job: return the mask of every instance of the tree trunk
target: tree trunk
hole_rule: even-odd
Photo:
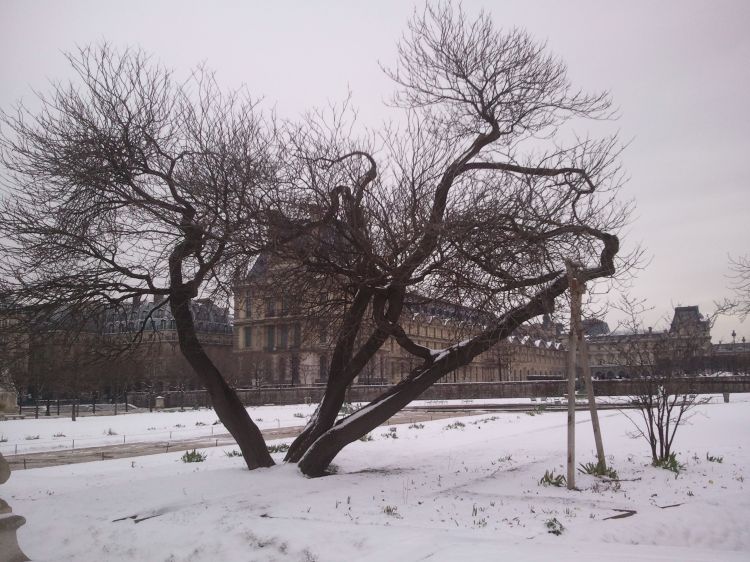
[[[387,420],[445,375],[469,363],[477,356],[508,336],[524,322],[539,315],[553,311],[555,299],[568,289],[569,284],[566,275],[559,275],[555,280],[524,304],[503,315],[496,324],[466,342],[452,346],[437,361],[418,367],[411,372],[408,377],[356,412],[338,422],[318,438],[303,455],[299,462],[300,471],[309,476],[321,476],[334,458],[345,446],[366,434]],[[581,271],[580,280],[584,282],[589,279],[613,274],[615,270],[613,259],[619,248],[619,241],[616,236],[599,233],[603,246],[599,266]]]
[[[568,284],[564,276],[555,282],[525,305],[503,316],[498,324],[475,337],[467,343],[455,345],[438,360],[428,365],[415,368],[408,377],[384,393],[374,401],[337,423],[318,438],[303,455],[299,462],[300,471],[309,476],[322,476],[330,463],[345,446],[366,434],[386,421],[413,400],[417,399],[424,391],[445,375],[469,363],[478,355],[509,335],[525,321],[545,312],[551,312],[554,305],[554,298],[564,292]]]
[[[372,292],[360,290],[355,298],[342,326],[342,335],[339,339],[330,366],[326,390],[318,407],[302,433],[294,440],[285,458],[285,462],[298,462],[314,442],[334,425],[341,408],[346,398],[346,392],[349,386],[387,339],[387,334],[377,330],[368,339],[356,355],[352,358],[352,350],[362,323],[368,305],[371,301]],[[389,315],[398,317],[403,303],[403,295],[399,295],[389,310]]]
[[[221,374],[206,353],[198,339],[190,309],[191,296],[184,286],[175,288],[174,284],[170,296],[170,307],[174,317],[181,351],[190,365],[206,387],[218,416],[221,421],[237,442],[249,469],[272,466],[274,462],[267,449],[262,435],[258,427],[251,419],[236,393],[226,382]]]

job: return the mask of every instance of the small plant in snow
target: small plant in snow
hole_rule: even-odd
[[[713,456],[708,453],[706,454],[706,458],[709,462],[722,463],[723,463],[723,456]]]
[[[2,435],[0,435],[0,443],[3,443],[8,441],[8,438],[6,436]]]
[[[289,444],[285,443],[280,443],[282,444],[278,444],[268,445],[267,448],[269,453],[282,453],[288,451],[289,447]]]
[[[413,423],[408,426],[409,429],[424,429],[425,425],[421,423]]]
[[[390,427],[387,433],[380,434],[384,437],[387,438],[398,439],[397,431],[397,427]]]
[[[38,435],[27,435],[25,438],[25,440],[36,440],[40,439],[40,436]]]
[[[500,419],[498,416],[490,416],[492,417],[484,418],[480,419],[473,422],[469,422],[473,425],[477,425],[491,422]]]
[[[676,457],[676,453],[672,452],[666,457],[662,459],[655,460],[652,464],[653,466],[671,471],[678,475],[680,471],[685,470],[685,465],[680,463],[679,462]]]
[[[104,431],[104,435],[114,436],[119,434],[112,429],[113,428],[108,428],[108,429]]]
[[[220,419],[219,421],[218,419],[216,420],[212,423],[213,426],[220,425],[221,425]]]
[[[373,436],[369,433],[360,437],[359,440],[365,442],[372,441],[374,440]]]
[[[349,402],[344,402],[341,407],[339,412],[339,416],[347,416],[353,413],[355,410],[354,406]]]
[[[455,423],[449,424],[444,427],[445,430],[458,429],[462,429],[466,426],[465,425],[464,423],[460,421],[456,421]]]
[[[178,424],[180,423],[174,425],[175,428],[183,428],[186,427],[182,424]]]
[[[234,450],[229,451],[225,451],[225,455],[230,458],[239,457],[243,457],[243,453],[241,451],[233,449]]]
[[[53,437],[58,438],[62,437],[66,437],[66,435],[64,433],[60,432],[53,434]]]
[[[263,418],[256,418],[255,421],[259,423],[264,421]]]
[[[553,518],[545,520],[545,527],[547,528],[547,532],[558,536],[562,534],[565,528],[557,519],[553,517]]]
[[[383,512],[387,515],[397,518],[401,518],[401,516],[398,512],[398,510],[396,506],[387,505],[383,507]]]
[[[200,421],[196,421],[195,424],[195,426],[204,426],[207,424],[204,422]]]
[[[565,476],[561,474],[555,476],[554,471],[546,471],[543,477],[539,480],[539,484],[545,486],[549,486],[562,487],[566,485],[567,481]]]
[[[297,412],[293,414],[293,417],[302,419],[306,416],[304,414],[300,412]]]
[[[193,451],[187,451],[183,454],[181,458],[182,462],[187,463],[199,462],[203,462],[207,459],[207,455],[194,449]]]
[[[607,477],[613,480],[618,480],[619,478],[616,470],[608,466],[604,463],[600,462],[595,463],[591,462],[587,463],[581,463],[579,466],[578,471],[583,474],[588,474],[601,477]]]

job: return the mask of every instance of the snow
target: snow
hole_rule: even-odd
[[[697,407],[695,416],[677,434],[675,447],[686,469],[678,475],[650,466],[646,442],[632,437],[632,424],[618,411],[599,412],[609,464],[619,471],[621,487],[579,474],[577,491],[538,485],[546,469],[565,474],[565,412],[501,413],[425,422],[422,428],[397,425],[395,440],[386,426],[373,431],[374,441],[353,443],[336,458],[337,474],[308,480],[291,464],[247,472],[241,459],[224,455],[233,447],[207,448],[205,463],[181,463],[179,452],[13,472],[0,494],[28,523],[18,531],[21,546],[33,560],[308,560],[326,561],[461,560],[684,560],[688,561],[747,560],[750,549],[750,496],[744,486],[750,464],[750,397],[733,395],[729,405],[717,402]],[[121,422],[136,428],[161,418],[165,424],[216,419],[210,410],[169,414],[159,413],[100,418],[80,418],[102,427]],[[577,461],[594,461],[594,446],[587,413],[577,412]],[[0,433],[10,434],[13,423],[46,436],[60,420],[27,420],[4,423]],[[282,425],[302,425],[293,414],[300,406],[266,408]],[[559,537],[548,533],[544,523],[554,517],[566,528]],[[637,510],[632,517],[606,520],[619,509]],[[706,454],[723,457],[723,463],[708,462]]]
[[[11,420],[0,423],[0,437],[6,440],[0,444],[0,453],[6,455],[66,449],[122,444],[124,436],[126,443],[163,441],[177,441],[226,433],[224,426],[218,422],[217,414],[211,409],[204,409],[180,411],[175,410],[131,413],[114,416],[80,416],[75,422],[67,418],[46,418],[42,416],[38,419]],[[316,404],[250,407],[246,410],[261,430],[304,425],[315,410]]]

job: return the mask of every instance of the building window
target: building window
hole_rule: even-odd
[[[278,331],[279,329],[279,340],[278,345],[279,349],[286,349],[288,345],[288,325],[280,325]]]
[[[326,354],[321,354],[319,357],[319,381],[326,381],[328,374],[328,358]]]
[[[300,348],[301,344],[301,331],[299,322],[292,325],[292,347],[296,349]]]
[[[247,318],[251,318],[252,316],[252,303],[251,294],[248,290],[245,295],[244,306],[245,317]]]
[[[250,327],[244,327],[243,331],[244,339],[244,347],[248,349],[252,348],[252,328]]]
[[[275,327],[271,325],[272,326],[266,326],[266,337],[267,351],[273,351],[275,347]]]
[[[270,299],[266,301],[266,316],[269,317],[275,317],[276,315],[276,304],[274,299]]]
[[[292,355],[291,360],[291,380],[292,384],[299,384],[300,380],[299,381],[300,367],[300,358],[296,355]]]

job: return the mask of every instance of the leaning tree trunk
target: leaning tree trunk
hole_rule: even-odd
[[[175,320],[181,352],[205,386],[211,399],[214,408],[220,420],[234,438],[243,454],[244,459],[249,469],[272,466],[274,462],[268,451],[263,437],[258,427],[251,419],[236,393],[226,382],[221,374],[206,353],[197,336],[190,308],[191,297],[183,290],[173,290],[170,299],[170,307]]]
[[[347,445],[363,436],[385,422],[442,377],[460,367],[469,363],[477,356],[508,336],[524,322],[539,315],[553,311],[555,299],[565,292],[569,285],[566,274],[562,274],[527,302],[504,315],[495,325],[470,340],[446,349],[437,361],[415,368],[408,377],[356,412],[338,422],[315,441],[299,461],[298,466],[306,476],[321,476],[338,453]],[[581,272],[581,281],[614,273],[614,258],[619,248],[619,241],[616,236],[598,232],[598,236],[604,243],[599,266]]]
[[[366,363],[382,345],[387,336],[376,334],[372,335],[359,352],[353,358],[353,348],[362,326],[363,320],[372,296],[372,291],[368,289],[359,289],[356,294],[351,306],[347,311],[343,319],[339,337],[334,351],[329,369],[325,393],[315,412],[301,434],[293,441],[285,458],[285,462],[298,462],[302,456],[319,437],[333,426],[346,398],[346,391]]]
[[[183,262],[187,257],[201,248],[201,235],[191,222],[192,215],[186,210],[182,229],[185,236],[184,240],[175,246],[169,257],[170,298],[170,308],[175,320],[180,350],[206,388],[218,417],[236,441],[243,455],[245,462],[249,469],[271,466],[275,464],[268,451],[263,437],[257,425],[253,422],[239,398],[206,353],[198,338],[190,307],[199,278],[195,278],[191,283],[184,283],[182,270]]]
[[[416,399],[429,387],[447,374],[469,363],[478,355],[509,335],[525,321],[545,312],[551,311],[554,305],[554,298],[566,290],[568,281],[563,275],[547,289],[524,306],[505,315],[497,325],[474,338],[467,344],[454,346],[438,360],[431,364],[415,368],[408,377],[387,391],[375,400],[337,423],[314,442],[298,463],[301,471],[308,476],[322,476],[335,457],[345,446],[366,434],[385,422],[412,401]]]

